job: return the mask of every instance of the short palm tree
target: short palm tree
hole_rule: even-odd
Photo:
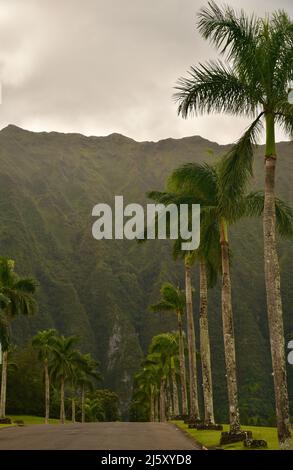
[[[76,366],[81,360],[80,353],[75,348],[75,347],[80,338],[74,336],[67,337],[61,336],[57,337],[52,348],[52,353],[49,365],[50,374],[54,383],[60,386],[60,421],[63,425],[65,422],[65,386],[67,383],[71,383],[75,373]]]
[[[57,335],[57,331],[54,329],[48,329],[37,333],[32,340],[32,345],[36,350],[38,354],[38,359],[42,364],[44,369],[45,385],[45,424],[49,424],[50,406],[50,387],[49,364],[52,353],[52,350],[55,344]]]
[[[185,352],[184,354],[184,339],[182,321],[182,316],[184,315],[185,305],[185,292],[174,286],[170,283],[164,283],[160,289],[161,297],[160,301],[155,304],[151,305],[151,310],[157,312],[162,311],[166,312],[169,311],[174,312],[177,316],[178,327],[179,345],[180,376],[181,391],[182,399],[182,413],[185,417],[188,412],[187,390],[186,381]]]
[[[267,296],[267,306],[275,392],[278,435],[281,449],[291,447],[291,440],[287,384],[282,306],[280,286],[280,274],[276,243],[275,171],[277,159],[275,129],[278,124],[286,133],[293,134],[293,106],[288,101],[288,93],[293,77],[293,30],[292,21],[284,11],[280,10],[265,18],[249,17],[242,11],[238,13],[228,6],[220,8],[214,1],[210,1],[207,8],[203,8],[199,13],[198,28],[203,37],[210,40],[225,57],[226,61],[211,62],[192,67],[188,78],[181,78],[177,87],[178,113],[185,117],[192,113],[201,113],[224,112],[232,115],[252,118],[251,124],[228,155],[223,170],[225,181],[225,195],[231,203],[241,194],[252,172],[254,147],[264,123],[266,137],[265,156],[265,188],[263,218],[265,279]]]
[[[34,314],[36,312],[37,306],[34,296],[36,290],[37,284],[35,280],[30,278],[22,278],[17,275],[14,270],[14,261],[6,258],[0,258],[0,283],[1,303],[2,307],[0,313],[1,317],[0,322],[2,346],[2,370],[1,389],[0,412],[0,418],[4,418],[6,413],[6,399],[7,377],[7,362],[8,350],[10,342],[10,324],[13,319],[20,314],[27,316]]]

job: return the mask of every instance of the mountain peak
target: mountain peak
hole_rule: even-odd
[[[24,129],[20,127],[13,124],[9,124],[1,130],[1,132],[5,132],[9,131],[7,132],[14,131],[23,131],[21,132],[25,131]]]

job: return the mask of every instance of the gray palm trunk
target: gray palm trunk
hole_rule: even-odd
[[[65,422],[65,412],[64,395],[64,385],[65,387],[64,381],[64,377],[61,378],[60,395],[60,420],[61,424],[64,424]]]
[[[85,421],[85,389],[84,385],[82,385],[81,400],[81,405],[82,423],[86,422]]]
[[[2,356],[2,366],[1,385],[1,389],[0,410],[0,418],[5,418],[6,416],[6,399],[7,379],[7,371],[8,357],[8,353],[7,351],[3,351]]]
[[[154,394],[152,386],[151,385],[150,398],[150,421],[153,422],[155,421],[155,409]]]
[[[172,387],[173,405],[173,416],[179,416],[179,405],[178,390],[175,371],[176,370],[172,369]]]
[[[166,421],[166,404],[165,385],[165,380],[162,378],[160,382],[160,422],[162,422]]]
[[[155,422],[159,421],[159,399],[158,392],[155,393],[154,402],[154,418]]]
[[[191,267],[186,258],[185,263],[185,277],[186,299],[187,328],[188,349],[189,355],[189,390],[190,394],[189,417],[190,421],[195,421],[200,419],[199,411],[198,398],[197,377],[196,358],[196,354],[195,333],[193,316],[192,295],[191,271]]]
[[[214,418],[213,397],[212,375],[211,366],[210,340],[209,336],[208,315],[208,290],[207,281],[206,266],[204,262],[200,262],[200,315],[199,319],[200,329],[200,348],[203,384],[204,410],[204,420],[205,424],[214,424],[215,422]]]
[[[169,379],[167,382],[166,390],[167,394],[167,419],[171,419],[171,418],[174,414],[173,403],[171,389],[171,384]]]
[[[274,142],[268,142],[267,137],[267,150],[265,160],[265,195],[263,221],[264,243],[264,264],[266,288],[268,320],[269,326],[270,342],[272,361],[277,420],[278,438],[281,449],[290,449],[292,445],[287,382],[283,319],[281,294],[280,287],[280,273],[279,264],[276,246],[276,236],[275,191],[275,177],[276,155]],[[274,127],[272,123],[271,138],[274,141]],[[267,118],[267,124],[269,127],[270,122]]]
[[[179,354],[180,376],[181,393],[182,405],[182,414],[187,417],[188,411],[188,402],[187,395],[186,376],[185,358],[184,347],[184,343],[182,323],[182,316],[180,312],[177,312],[178,327],[179,337]]]
[[[75,424],[76,422],[76,409],[75,398],[72,398],[71,403],[72,401],[72,423]]]
[[[48,363],[46,359],[44,364],[45,382],[45,424],[47,424],[49,423],[50,403],[50,381],[49,376]]]
[[[221,230],[221,243],[222,265],[222,318],[223,328],[224,346],[227,382],[229,407],[229,413],[230,433],[236,433],[240,431],[240,423],[238,399],[236,363],[235,341],[233,321],[231,286],[228,237],[226,224],[222,221]]]

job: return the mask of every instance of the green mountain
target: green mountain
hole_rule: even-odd
[[[197,136],[180,139],[168,139],[157,142],[138,142],[118,134],[113,134],[107,137],[87,137],[78,134],[44,133],[32,133],[13,126],[8,126],[0,132],[0,254],[16,259],[17,270],[22,274],[35,276],[39,281],[39,314],[30,319],[17,319],[13,326],[14,340],[21,345],[40,328],[55,327],[67,334],[80,334],[84,350],[92,352],[101,362],[105,385],[118,392],[125,412],[131,393],[132,376],[139,364],[153,334],[174,329],[177,323],[171,314],[153,314],[148,311],[148,305],[156,300],[161,282],[168,280],[183,283],[183,270],[180,262],[175,263],[171,258],[169,241],[150,241],[139,246],[135,241],[113,240],[94,241],[91,231],[94,220],[91,214],[94,205],[102,201],[113,205],[115,195],[124,195],[125,204],[131,202],[146,203],[145,192],[151,189],[162,189],[169,172],[183,162],[212,160],[210,149],[217,155],[228,149]],[[242,416],[254,416],[269,420],[274,413],[273,390],[265,301],[261,220],[244,220],[231,230],[232,250],[233,297]],[[218,420],[225,419],[227,403],[221,327],[220,293],[218,287],[210,293],[209,309],[212,347],[213,375]],[[293,336],[292,294],[293,290],[292,241],[280,242],[280,254],[286,337],[287,343]],[[278,194],[293,204],[291,175],[293,170],[292,143],[279,143],[279,158],[277,180]],[[263,147],[257,150],[254,186],[263,188]],[[195,301],[194,314],[198,321],[198,272],[194,268]],[[288,368],[291,398],[293,402],[293,367]]]

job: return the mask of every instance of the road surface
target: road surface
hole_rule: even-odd
[[[198,449],[199,447],[194,441],[173,425],[168,423],[126,423],[114,422],[112,423],[95,423],[56,425],[32,425],[21,427],[9,427],[0,429],[0,450],[187,450]]]

